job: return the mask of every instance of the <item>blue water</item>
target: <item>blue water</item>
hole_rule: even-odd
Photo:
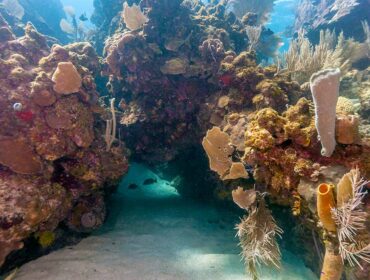
[[[63,6],[71,6],[75,9],[76,15],[78,18],[81,14],[86,13],[87,18],[90,18],[94,10],[93,4],[93,0],[61,0]],[[90,26],[91,28],[92,24],[88,20],[85,24],[86,26]]]
[[[281,37],[283,44],[279,50],[280,52],[287,51],[289,47],[289,43],[291,39],[290,35],[285,34],[287,30],[287,28],[291,27],[294,23],[295,17],[295,10],[299,0],[276,0],[273,11],[270,18],[270,22],[266,26],[271,29],[275,33]]]

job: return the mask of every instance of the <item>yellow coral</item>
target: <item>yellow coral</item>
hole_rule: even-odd
[[[355,108],[353,102],[349,99],[345,97],[340,96],[338,99],[336,107],[336,111],[337,115],[353,115],[355,112]]]

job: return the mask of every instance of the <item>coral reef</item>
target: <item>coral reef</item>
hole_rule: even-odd
[[[363,175],[369,177],[369,171],[368,156],[370,147],[367,140],[368,136],[360,133],[359,129],[364,120],[360,120],[356,114],[357,109],[353,103],[347,99],[341,98],[337,107],[336,100],[339,88],[339,77],[334,85],[334,101],[329,102],[332,110],[331,136],[338,144],[330,157],[321,155],[317,129],[315,123],[315,105],[295,82],[289,82],[289,78],[283,73],[278,73],[276,68],[272,67],[260,68],[253,64],[253,56],[243,53],[235,58],[225,58],[220,69],[221,76],[227,84],[218,95],[208,102],[213,104],[210,122],[219,127],[220,131],[228,135],[228,147],[233,147],[234,151],[227,154],[225,159],[229,166],[231,161],[242,163],[256,184],[256,189],[269,192],[270,201],[282,205],[290,206],[293,215],[297,216],[297,220],[311,219],[317,218],[316,205],[316,188],[318,184],[324,183],[336,185],[343,174],[352,168],[359,167]],[[238,179],[234,182],[225,182],[223,187],[218,189],[219,193],[227,192],[221,197],[229,197],[232,189],[241,186],[249,186],[248,182]],[[243,208],[244,201],[240,197],[240,189],[232,195],[236,203]],[[314,222],[307,226],[312,231],[318,231]],[[319,265],[318,260],[310,259],[310,265]],[[326,216],[331,216],[330,208],[326,208]],[[332,218],[330,224],[336,226]],[[324,90],[327,97],[329,90]],[[338,257],[338,249],[334,253]],[[220,148],[219,152],[226,151]],[[328,249],[329,253],[334,251]],[[305,244],[309,244],[306,239]]]
[[[98,97],[93,76],[93,65],[99,65],[97,56],[88,43],[73,44],[64,47],[55,44],[50,50],[46,43],[46,38],[42,35],[29,23],[25,28],[25,36],[16,38],[4,20],[0,17],[1,29],[8,34],[0,43],[0,106],[1,110],[0,149],[0,264],[4,263],[6,256],[11,252],[23,247],[23,241],[35,234],[41,246],[46,247],[53,242],[53,232],[63,220],[71,229],[79,231],[89,231],[101,225],[105,217],[104,196],[117,181],[127,171],[127,161],[122,146],[114,145],[108,152],[102,134],[105,126],[98,113],[105,110],[97,103]]]
[[[248,212],[237,227],[243,257],[251,276],[257,277],[256,267],[260,263],[278,267],[281,256],[276,238],[282,233],[269,210],[279,205],[295,220],[294,231],[301,236],[295,241],[298,255],[306,254],[305,259],[310,267],[319,270],[322,245],[318,237],[325,243],[324,277],[338,278],[342,271],[339,262],[358,263],[367,268],[367,238],[363,232],[365,225],[355,232],[343,226],[348,219],[367,211],[369,204],[359,187],[370,177],[370,104],[368,56],[368,27],[365,22],[355,27],[356,42],[345,29],[341,35],[325,29],[347,22],[365,3],[345,5],[339,0],[319,1],[323,10],[323,18],[311,15],[312,29],[306,34],[300,32],[279,64],[266,66],[267,58],[274,57],[278,40],[271,30],[263,26],[274,1],[251,1],[247,4],[237,1],[132,0],[128,1],[94,0],[96,10],[92,20],[98,26],[92,37],[93,45],[81,42],[62,46],[54,40],[39,33],[32,24],[26,24],[24,36],[18,37],[17,17],[0,8],[10,25],[0,15],[0,210],[0,265],[31,238],[40,247],[47,249],[57,243],[61,226],[77,233],[87,233],[101,226],[107,214],[105,199],[128,168],[126,144],[134,159],[149,164],[160,173],[172,173],[171,181],[181,194],[233,202]],[[315,13],[308,0],[299,9],[306,9],[307,14]],[[340,69],[343,78],[339,88],[339,70],[326,70],[330,67]],[[312,96],[309,92],[309,80],[311,76]],[[356,32],[360,27],[362,34],[360,39]],[[171,171],[171,164],[181,171]],[[317,35],[321,38],[315,41],[309,40]],[[357,180],[360,172],[365,181]]]
[[[366,20],[370,23],[370,14],[367,12],[370,8],[370,3],[366,0],[347,1],[337,0],[301,0],[298,7],[294,29],[297,31],[304,27],[307,31],[307,34],[311,41],[316,42],[319,40],[319,34],[320,30],[330,29],[339,32],[343,31],[346,36],[354,37],[357,41],[362,41],[364,37],[362,30],[361,23],[362,20]]]
[[[178,151],[192,144],[197,144],[196,140],[203,136],[204,128],[199,126],[197,119],[198,113],[206,102],[206,98],[220,86],[216,76],[222,60],[229,54],[233,55],[235,50],[241,50],[247,46],[243,23],[234,17],[232,26],[223,20],[232,16],[225,11],[225,5],[221,3],[208,6],[199,3],[189,8],[180,1],[165,2],[159,1],[144,1],[140,6],[148,20],[144,25],[141,32],[135,32],[128,29],[118,29],[116,33],[108,39],[105,46],[106,64],[104,71],[109,78],[108,87],[119,103],[121,111],[121,122],[124,126],[122,137],[132,139],[127,143],[137,156],[153,162],[168,160],[174,158]],[[168,16],[166,21],[158,20],[164,16]],[[124,22],[120,23],[125,26]]]

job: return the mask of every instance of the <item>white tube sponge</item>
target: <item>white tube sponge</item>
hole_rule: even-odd
[[[313,74],[310,80],[310,85],[315,107],[315,123],[318,134],[318,137],[321,143],[322,147],[321,153],[323,156],[330,157],[335,149],[336,144],[335,135],[336,107],[339,93],[340,75],[340,69],[325,69]]]

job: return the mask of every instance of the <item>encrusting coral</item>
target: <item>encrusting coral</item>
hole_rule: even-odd
[[[72,213],[76,213],[85,197],[90,197],[90,201],[101,201],[99,207],[85,203],[82,214],[90,212],[97,216],[94,225],[86,222],[86,215],[79,216],[79,220],[74,217],[73,229],[79,231],[89,231],[102,224],[105,216],[103,193],[108,191],[126,171],[128,166],[124,150],[120,147],[113,146],[110,151],[106,151],[106,145],[102,136],[104,124],[96,113],[104,109],[99,107],[98,96],[93,76],[94,69],[89,70],[86,66],[99,65],[97,56],[88,43],[81,43],[64,46],[54,45],[50,50],[45,39],[30,23],[25,26],[25,36],[16,38],[4,20],[0,17],[1,29],[7,31],[8,36],[0,41],[0,119],[1,123],[0,134],[0,266],[4,263],[8,254],[23,247],[23,241],[32,236],[38,239],[41,246],[51,245],[53,239],[51,235],[61,221],[67,221]]]

